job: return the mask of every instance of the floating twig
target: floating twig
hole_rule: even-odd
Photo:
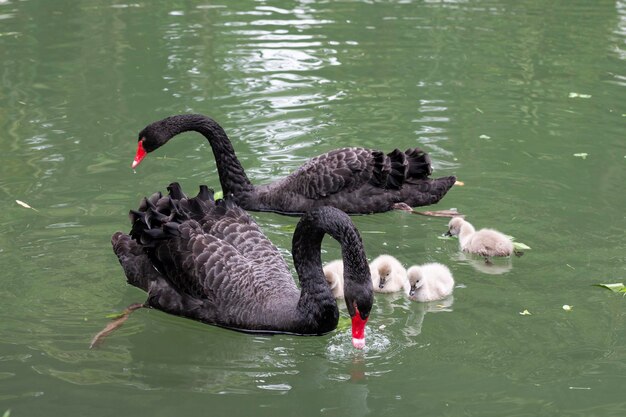
[[[95,335],[92,339],[89,348],[91,349],[101,344],[104,338],[122,325],[127,319],[132,312],[144,306],[144,304],[140,303],[135,303],[130,305],[112,321],[102,330]]]
[[[464,215],[460,213],[456,210],[450,210],[428,211],[419,211],[413,210],[412,213],[415,214],[426,216],[439,217],[446,217],[450,218],[459,216],[464,217]]]

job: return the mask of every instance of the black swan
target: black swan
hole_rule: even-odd
[[[352,321],[352,342],[357,349],[365,346],[364,329],[374,300],[370,274],[360,235],[347,215],[334,207],[320,207],[307,212],[300,220],[294,232],[292,253],[301,288],[297,287],[286,263],[275,246],[266,238],[258,226],[244,210],[231,201],[223,200],[213,201],[213,193],[204,185],[196,197],[186,198],[177,182],[168,186],[169,196],[162,196],[160,192],[143,199],[138,210],[131,211],[132,230],[129,235],[118,231],[112,236],[112,243],[129,283],[148,292],[147,306],[169,313],[244,332],[287,333],[302,335],[320,335],[334,330],[338,324],[339,312],[335,299],[322,271],[321,244],[324,235],[328,234],[340,242],[345,266],[344,298]]]
[[[313,208],[326,205],[336,207],[349,214],[363,214],[384,212],[397,208],[408,210],[412,207],[437,203],[455,183],[456,178],[452,176],[435,179],[428,178],[432,171],[429,155],[417,147],[403,152],[397,149],[385,155],[382,151],[354,147],[334,150],[311,159],[290,175],[271,184],[255,186],[249,181],[226,133],[219,124],[207,116],[194,114],[172,116],[148,125],[139,134],[137,151],[131,168],[136,167],[148,153],[157,149],[182,132],[195,131],[205,136],[209,142],[214,154],[223,193],[245,210],[278,212],[284,214],[301,214]]]

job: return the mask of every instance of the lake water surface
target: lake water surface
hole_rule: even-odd
[[[0,0],[0,186],[3,215],[0,219],[0,413],[10,410],[10,416],[318,416],[626,416],[626,299],[592,284],[626,281],[626,135],[626,4],[623,0],[349,1],[139,1],[134,3],[57,0]],[[206,113],[222,124],[253,183],[262,184],[287,175],[308,158],[338,147],[362,145],[387,151],[420,146],[432,155],[436,176],[457,175],[466,185],[453,188],[435,209],[456,208],[478,227],[496,227],[533,248],[522,257],[485,271],[483,263],[459,255],[457,241],[441,239],[447,220],[396,212],[354,217],[370,258],[390,252],[407,265],[437,260],[450,266],[458,283],[452,300],[428,304],[414,303],[399,295],[377,295],[368,328],[369,347],[363,351],[353,350],[347,328],[322,337],[249,336],[149,310],[139,310],[98,349],[89,350],[89,339],[108,322],[106,316],[146,297],[127,283],[110,245],[111,234],[129,228],[127,213],[144,197],[176,180],[191,192],[201,183],[220,189],[214,159],[204,138],[187,133],[148,157],[135,174],[130,168],[139,130],[156,119],[184,112]],[[290,261],[291,232],[298,218],[255,212],[253,217]],[[338,258],[340,246],[327,238],[323,260]],[[16,199],[27,203],[37,211],[17,205]]]

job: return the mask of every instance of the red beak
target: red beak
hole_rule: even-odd
[[[369,318],[362,319],[357,309],[355,314],[352,318],[352,343],[355,348],[359,349],[363,349],[365,346],[365,326]]]
[[[131,165],[132,169],[136,168],[147,154],[143,146],[143,139],[138,142],[138,145],[135,157]]]

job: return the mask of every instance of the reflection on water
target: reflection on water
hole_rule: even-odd
[[[499,275],[507,273],[512,269],[512,257],[493,258],[488,262],[482,257],[460,251],[452,258],[461,263],[468,264],[477,271],[481,273],[493,275]]]
[[[395,361],[413,347],[420,345],[419,336],[427,313],[451,311],[453,298],[431,303],[413,302],[398,294],[377,297],[376,312],[367,328],[367,347],[361,351],[352,348],[350,329],[339,330],[323,337],[301,337],[285,335],[265,336],[254,336],[205,325],[152,310],[139,310],[97,349],[87,350],[89,337],[88,330],[103,322],[104,316],[98,317],[90,324],[77,317],[64,317],[66,335],[53,335],[51,325],[60,321],[61,310],[48,315],[36,331],[37,337],[31,340],[31,351],[37,355],[18,355],[19,360],[28,362],[35,372],[77,385],[122,384],[142,390],[159,390],[190,391],[217,394],[233,394],[254,393],[260,390],[276,393],[289,391],[299,384],[303,372],[308,380],[326,381],[361,382],[393,372]],[[166,342],[169,349],[153,349]]]
[[[351,336],[350,329],[339,331],[331,338],[327,348],[328,359],[338,361],[348,357],[368,359],[381,358],[384,363],[393,363],[395,357],[421,343],[418,337],[421,333],[426,313],[453,312],[454,297],[450,296],[442,300],[425,303],[412,301],[402,293],[377,294],[370,321],[367,326],[366,331],[367,346],[361,351],[355,351],[351,344]],[[391,370],[382,368],[378,370],[383,373]]]

